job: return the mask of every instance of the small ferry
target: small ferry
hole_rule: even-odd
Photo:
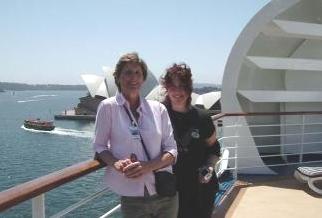
[[[39,119],[31,120],[25,120],[24,123],[24,127],[30,129],[40,130],[47,131],[51,131],[55,129],[55,127],[53,123],[53,121],[45,121],[41,120],[38,118]]]

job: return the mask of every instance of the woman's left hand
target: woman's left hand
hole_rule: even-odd
[[[214,168],[210,166],[204,166],[206,167],[201,168],[206,170],[209,172],[205,175],[201,175],[199,172],[199,182],[203,184],[204,184],[208,183],[211,179],[213,175],[214,171]]]
[[[136,178],[141,176],[151,171],[147,163],[148,162],[140,161],[135,161],[137,162],[133,162],[122,169],[124,174],[127,178]]]

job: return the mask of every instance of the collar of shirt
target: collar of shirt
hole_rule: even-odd
[[[125,105],[129,110],[129,104],[127,100],[125,98],[122,93],[118,92],[116,94],[116,103],[121,106]],[[146,99],[145,99],[140,96],[139,97],[140,104],[137,110],[138,112],[141,111],[143,113],[147,112],[147,104]]]

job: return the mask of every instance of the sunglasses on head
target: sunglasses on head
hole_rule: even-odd
[[[180,71],[190,70],[190,68],[185,64],[175,64],[174,66],[170,67],[167,71],[171,73],[174,73]]]

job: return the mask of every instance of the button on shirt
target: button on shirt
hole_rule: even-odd
[[[125,159],[130,157],[131,153],[135,153],[139,161],[148,161],[141,143],[140,138],[133,136],[130,131],[131,121],[125,110],[124,105],[129,109],[129,104],[121,93],[117,93],[116,96],[104,100],[99,104],[96,120],[95,133],[93,143],[94,150],[99,153],[105,150],[109,150],[116,159]],[[138,124],[138,128],[151,159],[158,157],[164,152],[170,152],[176,159],[177,153],[177,147],[174,139],[172,126],[166,108],[161,103],[140,98],[140,105],[137,110],[139,114]],[[151,172],[137,178],[127,178],[122,173],[117,171],[111,166],[106,166],[105,182],[110,189],[121,196],[144,196],[144,186],[146,187],[150,195],[156,194],[154,174]],[[169,166],[159,170],[172,171],[172,167]]]

